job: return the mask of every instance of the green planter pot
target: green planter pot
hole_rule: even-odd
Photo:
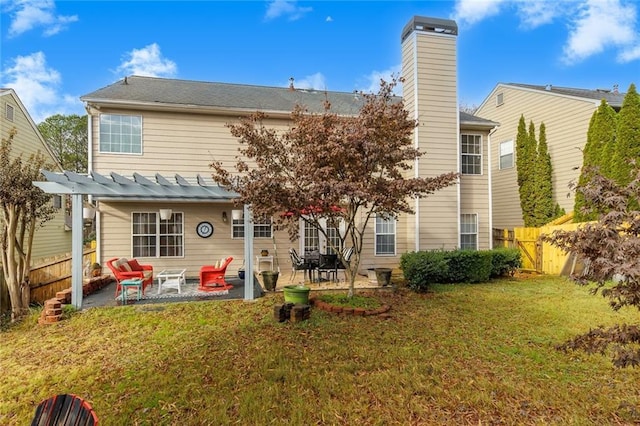
[[[309,296],[310,288],[305,286],[299,285],[288,285],[284,287],[284,298],[285,302],[289,302],[297,304],[309,304]]]
[[[274,291],[276,287],[278,278],[279,276],[279,272],[275,271],[264,271],[260,274],[262,274],[263,282],[266,290],[269,291]]]

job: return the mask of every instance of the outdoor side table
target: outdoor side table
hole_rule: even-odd
[[[158,294],[160,294],[163,288],[168,288],[177,289],[179,295],[181,292],[181,285],[184,285],[186,283],[185,276],[186,269],[168,269],[162,271],[155,276],[158,280]]]
[[[255,264],[258,273],[263,271],[264,270],[273,270],[273,257],[272,255],[269,255],[265,256],[256,256],[256,266]],[[269,269],[261,269],[262,263],[268,263],[269,265]]]
[[[143,280],[141,279],[129,279],[120,281],[121,291],[121,295],[120,293],[122,303],[125,304],[128,297],[128,288],[136,288],[137,290],[136,295],[137,293],[137,300],[141,299],[142,288]]]

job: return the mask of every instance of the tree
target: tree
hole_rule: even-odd
[[[228,124],[231,134],[240,139],[239,159],[235,166],[235,176],[219,162],[212,163],[214,180],[239,194],[239,202],[251,205],[255,216],[273,217],[275,229],[286,229],[292,241],[298,238],[300,219],[327,237],[327,229],[322,225],[325,220],[338,230],[340,244],[345,247],[349,242],[355,251],[345,272],[349,281],[349,296],[353,296],[354,284],[360,262],[365,232],[370,220],[376,216],[395,217],[401,213],[412,213],[411,200],[415,197],[425,196],[457,182],[458,174],[453,172],[426,178],[406,178],[407,172],[421,152],[412,146],[412,135],[417,122],[410,118],[402,101],[392,98],[392,90],[397,83],[395,79],[390,83],[382,81],[378,94],[362,94],[363,104],[357,117],[339,116],[331,111],[331,105],[326,101],[323,113],[309,113],[303,106],[297,105],[291,114],[291,124],[287,130],[278,131],[265,125],[266,114],[258,112],[236,124]],[[327,238],[330,248],[335,251],[342,263],[341,247],[335,247],[331,239]],[[344,225],[344,232],[338,225],[341,221]]]
[[[63,115],[57,114],[47,118],[37,126],[40,132],[49,146],[52,150],[61,164],[63,169],[83,173],[87,173],[88,155],[88,143],[87,120],[87,116],[71,115]]]
[[[602,295],[608,298],[610,306],[616,310],[628,305],[640,309],[640,268],[637,261],[640,256],[640,211],[632,207],[631,199],[637,201],[640,196],[640,172],[626,185],[620,185],[612,179],[603,176],[597,168],[587,169],[589,180],[576,186],[576,191],[582,193],[585,199],[585,209],[587,213],[594,212],[599,214],[597,222],[588,222],[576,231],[555,231],[550,235],[546,235],[542,238],[585,261],[585,270],[583,274],[570,277],[582,286],[595,283],[594,294],[600,290]],[[563,349],[581,349],[590,352],[604,353],[612,346],[614,364],[619,367],[640,365],[640,328],[636,325],[617,325],[607,329],[599,327],[579,336],[559,347]],[[612,278],[617,278],[613,284],[608,284]]]
[[[637,92],[634,84],[631,84],[624,98],[622,106],[618,115],[616,135],[616,148],[614,156],[615,167],[612,174],[618,183],[624,186],[632,180],[635,175],[635,171],[639,169],[638,159],[640,159],[640,96]]]
[[[537,151],[537,158],[534,166],[535,196],[535,204],[534,209],[535,215],[534,222],[534,226],[541,226],[547,223],[555,217],[555,206],[553,202],[552,173],[552,167],[551,160],[546,139],[546,127],[542,121],[539,131],[539,139]]]
[[[519,122],[516,140],[516,157],[517,179],[519,188],[520,202],[523,218],[525,226],[534,226],[535,208],[535,184],[534,180],[535,174],[536,149],[535,128],[533,122],[530,123],[529,134],[527,131],[524,117],[522,114]]]
[[[12,307],[12,322],[27,314],[30,301],[29,275],[32,245],[36,228],[52,218],[56,210],[51,203],[51,195],[46,194],[40,189],[33,185],[32,181],[41,180],[40,169],[53,169],[52,165],[47,164],[44,155],[40,152],[30,155],[26,163],[22,161],[22,156],[12,156],[12,145],[17,132],[15,128],[11,131],[8,139],[3,138],[0,147],[0,205],[2,209],[0,233],[0,256],[3,273],[9,290],[10,300]]]
[[[615,110],[603,99],[599,107],[592,115],[587,135],[587,141],[584,148],[581,172],[578,180],[579,184],[583,186],[590,178],[586,171],[598,167],[603,175],[611,177],[611,168],[612,163],[611,158],[615,150],[616,116]],[[594,220],[597,218],[597,212],[593,212],[588,215],[584,213],[585,202],[584,197],[581,192],[576,192],[574,200],[574,222],[580,222]]]

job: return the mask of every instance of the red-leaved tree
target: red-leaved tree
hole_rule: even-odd
[[[597,212],[598,221],[587,223],[575,231],[555,231],[550,235],[542,236],[546,240],[583,260],[585,264],[584,272],[571,277],[578,283],[582,285],[594,284],[593,293],[601,292],[603,296],[607,297],[612,308],[617,310],[625,306],[640,308],[640,216],[637,206],[640,199],[640,173],[628,184],[623,186],[608,178],[602,176],[598,168],[591,167],[585,171],[590,180],[578,184],[575,190],[583,195],[585,201],[582,214],[586,216]],[[563,349],[581,349],[590,352],[604,353],[613,348],[613,360],[615,365],[620,367],[640,365],[640,328],[636,325],[623,324],[608,328],[599,327],[579,336],[559,347]]]
[[[397,82],[395,79],[389,83],[382,81],[378,94],[361,94],[363,104],[357,116],[345,117],[332,112],[331,105],[327,101],[323,113],[310,113],[302,106],[296,106],[291,114],[291,122],[286,130],[280,131],[265,125],[266,115],[260,111],[228,126],[232,135],[238,138],[240,143],[238,160],[232,172],[220,162],[211,163],[213,179],[228,189],[239,192],[239,202],[250,205],[256,217],[271,217],[276,229],[287,229],[292,241],[298,238],[300,219],[327,237],[327,230],[323,223],[344,224],[339,236],[341,246],[353,246],[354,254],[345,272],[349,283],[349,296],[353,295],[354,284],[360,262],[364,235],[370,220],[378,214],[394,217],[402,213],[413,213],[411,204],[414,197],[422,197],[455,183],[459,175],[453,172],[426,178],[408,177],[408,172],[421,152],[413,147],[412,135],[417,122],[410,118],[401,100],[393,96],[392,91]],[[327,238],[330,248],[338,253],[339,261],[343,261],[340,248],[333,245],[331,238]]]

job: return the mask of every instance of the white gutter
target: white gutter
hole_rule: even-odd
[[[489,133],[487,137],[488,163],[488,200],[489,204],[488,208],[489,214],[489,227],[488,231],[489,237],[489,250],[493,249],[493,219],[492,196],[492,174],[491,139],[491,135],[498,129],[499,125],[496,125]]]

